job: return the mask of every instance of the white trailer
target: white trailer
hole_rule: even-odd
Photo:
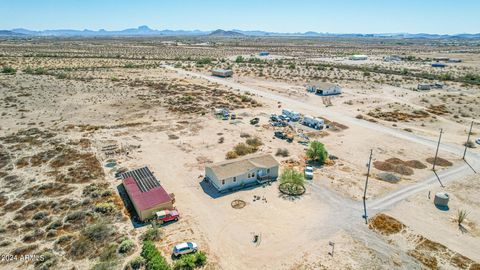
[[[292,110],[287,109],[283,109],[282,112],[282,114],[289,118],[289,119],[293,121],[297,121],[300,120],[300,115],[301,117],[300,113],[296,112]]]
[[[323,128],[324,124],[325,124],[323,119],[314,117],[307,115],[303,118],[302,124],[303,124],[310,127],[317,129],[319,129]]]

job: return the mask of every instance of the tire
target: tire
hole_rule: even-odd
[[[178,221],[179,220],[178,217],[174,219],[174,221]]]

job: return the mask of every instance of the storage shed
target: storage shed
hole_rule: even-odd
[[[434,203],[437,207],[444,208],[448,208],[449,197],[448,193],[444,192],[439,192],[435,194]]]
[[[215,69],[211,71],[212,73],[212,75],[225,78],[226,77],[231,77],[233,75],[233,71],[229,69]]]
[[[429,90],[431,89],[431,85],[430,84],[422,83],[420,84],[418,84],[417,89],[420,90]]]
[[[173,209],[174,198],[174,194],[168,194],[148,168],[148,166],[123,173],[119,176],[123,179],[123,185],[129,197],[138,216],[141,221],[145,221],[154,217],[157,211]]]

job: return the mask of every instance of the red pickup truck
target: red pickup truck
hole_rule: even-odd
[[[177,210],[164,210],[156,212],[157,221],[158,220],[165,222],[174,221],[178,221],[179,217],[179,214]]]

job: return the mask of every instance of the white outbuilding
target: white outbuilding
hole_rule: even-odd
[[[325,95],[323,96],[330,95],[335,95],[343,93],[341,87],[335,84],[324,82],[313,82],[307,85],[307,91],[315,93],[319,95]]]

